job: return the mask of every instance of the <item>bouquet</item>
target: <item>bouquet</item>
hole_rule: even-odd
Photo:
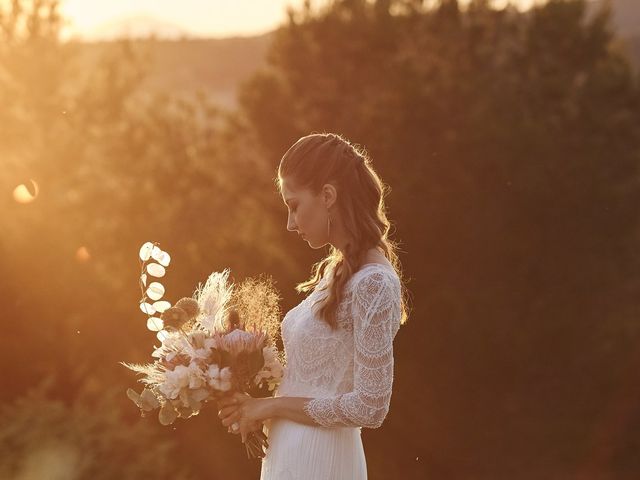
[[[147,284],[148,276],[163,277],[171,257],[155,243],[147,242],[140,248],[141,271],[140,282],[142,297],[139,308],[147,315],[147,328],[155,332],[160,344],[152,351],[153,363],[141,364],[119,363],[143,376],[138,380],[146,387],[139,393],[130,388],[126,394],[140,408],[142,417],[148,412],[159,409],[158,417],[161,425],[170,425],[178,418],[185,419],[197,415],[205,403],[236,392],[247,393],[250,389],[264,387],[272,392],[283,377],[283,356],[275,346],[275,337],[279,330],[278,295],[269,279],[248,279],[239,285],[229,282],[229,269],[211,274],[203,287],[199,284],[193,296],[182,298],[173,306],[162,298],[165,293],[164,285],[156,281]],[[264,432],[251,432],[244,443],[249,458],[262,458],[268,443]]]

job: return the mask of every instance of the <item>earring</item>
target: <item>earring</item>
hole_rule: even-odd
[[[328,208],[327,211],[327,239],[330,239],[330,232],[331,222],[331,218]]]

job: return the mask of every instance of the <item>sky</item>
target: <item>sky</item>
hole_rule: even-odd
[[[174,25],[192,36],[221,37],[240,35],[254,35],[270,31],[286,20],[286,6],[291,5],[298,8],[304,0],[109,0],[105,1],[91,0],[62,0],[60,10],[64,17],[71,22],[65,29],[65,36],[78,36],[86,38],[97,38],[104,34],[109,26],[124,19],[148,17],[163,23]],[[511,0],[525,6],[536,0]],[[312,0],[312,4],[323,4],[326,0]]]
[[[106,1],[86,0],[62,0],[60,10],[63,16],[71,22],[66,31],[67,35],[79,35],[85,37],[99,36],[105,26],[126,18],[135,17],[150,17],[156,20],[173,24],[196,36],[220,37],[236,35],[251,35],[270,31],[286,19],[286,5],[299,6],[304,0],[110,0]]]

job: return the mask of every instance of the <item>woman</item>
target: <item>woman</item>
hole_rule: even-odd
[[[290,480],[367,479],[367,471],[361,436],[361,427],[376,428],[381,425],[389,409],[393,378],[393,338],[407,316],[400,270],[395,244],[387,238],[390,225],[386,217],[384,203],[385,187],[371,166],[369,159],[341,136],[334,134],[313,134],[301,138],[284,154],[278,169],[278,183],[281,195],[289,210],[287,229],[298,233],[314,250],[330,244],[330,254],[316,265],[311,279],[297,286],[299,292],[311,291],[309,296],[285,315],[281,328],[287,363],[283,379],[273,398],[258,398],[237,394],[219,403],[219,415],[223,424],[246,439],[247,433],[266,424],[269,438],[269,447],[262,462],[261,480]]]

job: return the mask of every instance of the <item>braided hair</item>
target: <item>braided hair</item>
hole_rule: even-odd
[[[298,292],[307,292],[313,289],[323,277],[326,269],[330,267],[332,274],[326,287],[329,293],[325,298],[319,311],[320,316],[334,329],[337,325],[336,312],[342,298],[344,285],[355,272],[364,264],[367,251],[379,247],[394,268],[398,276],[402,280],[401,266],[397,254],[397,244],[388,238],[390,227],[384,200],[389,190],[372,167],[370,159],[365,151],[357,147],[340,135],[332,133],[319,133],[305,136],[293,144],[283,156],[278,168],[278,186],[282,191],[282,178],[290,179],[298,186],[309,189],[315,194],[319,194],[324,184],[331,183],[338,192],[336,203],[348,240],[343,252],[332,246],[328,255],[313,266],[311,278],[295,286]],[[407,318],[404,284],[403,286],[402,313],[401,323],[405,323]]]

